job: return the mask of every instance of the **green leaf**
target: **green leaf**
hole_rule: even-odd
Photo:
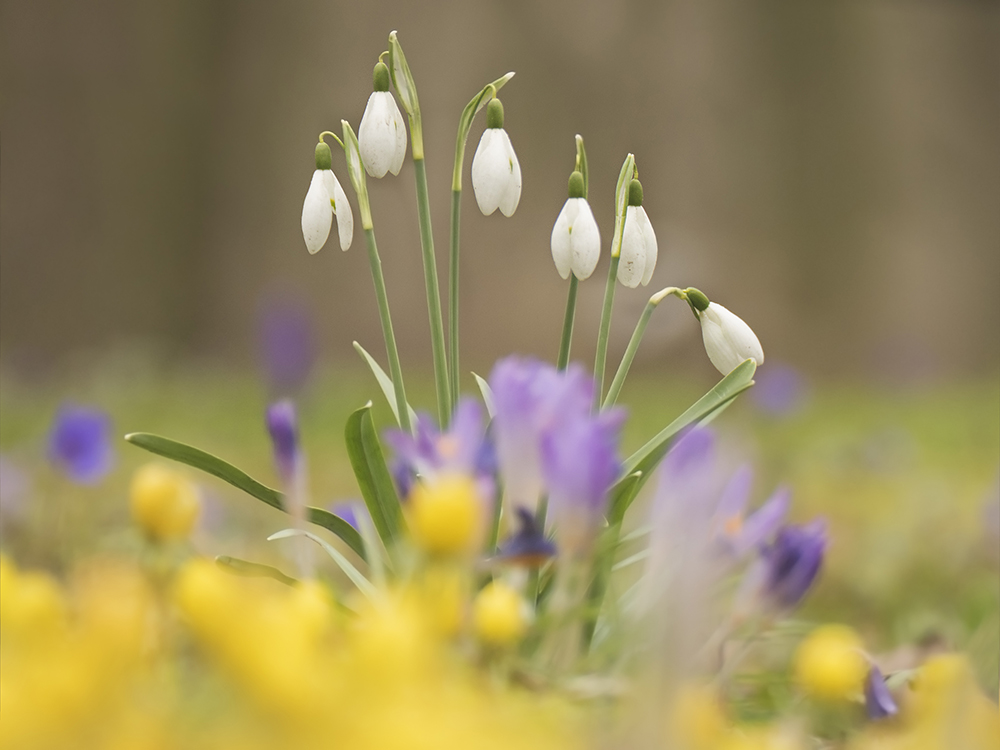
[[[160,436],[148,433],[132,433],[124,436],[128,442],[152,453],[187,465],[217,477],[274,508],[286,512],[283,494],[259,482],[226,461],[197,448]],[[358,532],[344,520],[322,509],[310,507],[306,509],[308,521],[329,530],[343,540],[358,555],[365,559],[364,544]]]
[[[495,400],[492,390],[487,381],[474,372],[473,375],[480,389],[486,407],[491,420],[495,415]]]
[[[366,362],[374,375],[392,411],[398,425],[402,426],[400,420],[393,382],[377,362],[356,340],[353,344],[355,349]],[[408,403],[407,408],[410,418],[410,424],[415,427],[417,420],[416,413]]]
[[[608,519],[609,525],[619,524],[623,519],[625,514],[638,492],[640,481],[643,475],[643,471],[635,471],[617,482],[610,493]]]
[[[371,401],[364,406],[352,413],[345,428],[345,439],[350,460],[362,494],[376,529],[385,547],[391,550],[396,537],[401,531],[403,523],[400,502],[385,462],[371,414]]]
[[[296,585],[298,581],[272,566],[251,562],[225,555],[221,555],[214,558],[217,565],[229,572],[243,577],[270,578],[290,586]]]
[[[653,471],[666,454],[673,438],[686,427],[695,422],[706,423],[727,408],[738,395],[753,385],[753,377],[756,367],[755,361],[748,359],[739,365],[715,386],[647,443],[626,460],[624,467],[624,475],[611,489],[612,509],[622,494],[627,483],[634,484],[632,494],[625,503],[625,509],[651,475]],[[641,472],[641,477],[633,481],[634,472]]]
[[[320,545],[337,564],[362,593],[371,598],[377,593],[376,589],[352,563],[341,553],[337,549],[321,538],[305,530],[288,528],[275,533],[268,537],[266,541],[270,541],[297,536],[303,536]]]

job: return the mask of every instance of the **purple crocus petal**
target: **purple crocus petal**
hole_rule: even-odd
[[[317,354],[316,338],[312,316],[302,304],[288,300],[263,306],[259,317],[260,355],[262,365],[271,388],[278,393],[295,393],[306,383],[315,363]]]
[[[864,684],[865,708],[868,718],[872,720],[879,720],[890,717],[898,713],[898,707],[878,667],[872,664],[869,670]]]
[[[755,386],[751,392],[751,398],[763,411],[778,416],[785,416],[800,410],[807,398],[807,385],[800,372],[790,365],[777,363],[769,363],[767,368],[762,368],[759,374],[755,374]]]
[[[766,573],[764,583],[764,596],[774,606],[781,610],[791,609],[801,601],[817,577],[823,562],[827,540],[825,520],[818,519],[804,526],[785,526],[779,530],[773,543],[762,550],[762,557],[766,565]]]
[[[49,435],[49,457],[71,480],[83,484],[97,483],[111,468],[113,461],[113,452],[110,440],[112,426],[110,417],[104,412],[90,408],[64,404],[58,411]]]
[[[467,471],[473,470],[476,466],[484,436],[483,411],[479,403],[471,398],[465,398],[460,400],[456,407],[448,433],[439,438],[437,449],[445,464],[449,464]]]
[[[742,519],[748,502],[753,481],[753,468],[747,464],[742,466],[735,472],[722,492],[716,508],[716,516],[723,527],[733,519]]]
[[[498,551],[497,559],[503,562],[530,567],[537,567],[558,553],[556,547],[541,531],[536,523],[534,515],[528,510],[522,507],[517,507],[516,512],[520,525],[518,532],[505,541]]]
[[[577,417],[544,434],[541,443],[542,469],[551,505],[557,514],[579,514],[591,521],[598,521],[605,508],[608,490],[621,473],[621,465],[617,453],[619,435],[626,413],[620,409],[613,409],[594,416]]]
[[[355,500],[337,503],[331,506],[329,512],[345,521],[356,530],[360,531],[359,520],[358,522],[359,514],[367,513],[367,509],[363,503]]]
[[[737,556],[741,557],[762,544],[764,540],[776,531],[783,521],[789,509],[791,493],[787,488],[781,488],[773,494],[771,498],[744,520],[740,531],[733,539],[733,550]]]
[[[283,481],[288,482],[292,479],[299,453],[298,444],[298,429],[297,416],[294,404],[291,400],[285,399],[269,406],[266,413],[266,424],[272,442],[275,461],[277,467]]]

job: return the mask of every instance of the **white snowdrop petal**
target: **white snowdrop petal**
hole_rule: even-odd
[[[558,272],[563,279],[568,279],[572,266],[572,222],[576,207],[573,199],[569,199],[564,205],[557,218],[551,234],[551,246],[552,256]]]
[[[506,150],[498,136],[501,130],[489,128],[484,131],[473,160],[471,174],[474,190],[479,208],[484,215],[491,215],[498,207],[506,185],[501,179],[503,172],[508,171]]]
[[[595,271],[600,255],[600,234],[599,229],[588,202],[584,198],[571,199],[578,204],[579,208],[572,230],[572,240],[573,252],[572,269],[577,278],[581,280],[587,279]]]
[[[639,206],[636,213],[642,233],[645,252],[645,257],[644,268],[641,282],[643,286],[647,286],[651,279],[657,262],[658,252],[658,248],[655,233],[643,207]]]
[[[389,171],[394,175],[398,175],[405,158],[407,147],[407,130],[405,121],[394,99],[390,99],[391,107],[392,131],[394,142],[394,149],[393,156],[390,162]]]
[[[516,210],[520,198],[522,184],[521,171],[517,157],[514,151],[508,135],[505,130],[500,129],[499,134],[504,146],[506,172],[502,172],[505,183],[505,188],[501,196],[499,207],[502,213],[507,217],[512,216]]]
[[[333,192],[340,244],[343,251],[346,251],[351,246],[353,237],[353,213],[346,194],[341,185],[331,171],[330,173],[334,181],[334,192]]]
[[[747,359],[752,359],[760,366],[764,361],[764,354],[758,339],[750,327],[740,318],[721,305],[712,302],[707,309],[698,315],[702,326],[703,339],[708,357],[713,364],[724,376]]]
[[[373,92],[369,98],[358,131],[358,138],[361,157],[367,172],[371,177],[380,178],[384,176],[388,170],[388,164],[391,154],[386,152],[385,123],[386,116],[384,95],[389,92]]]
[[[645,252],[643,232],[636,218],[636,206],[629,206],[626,211],[626,215],[617,276],[619,282],[630,288],[636,288],[640,283],[643,277],[645,264]]]
[[[304,240],[308,251],[313,254],[319,251],[326,242],[331,228],[333,213],[330,201],[330,196],[324,179],[323,170],[315,170],[304,201],[301,222]]]

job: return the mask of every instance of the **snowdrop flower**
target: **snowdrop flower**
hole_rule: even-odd
[[[513,216],[520,198],[522,181],[520,167],[508,135],[503,128],[504,114],[501,102],[494,98],[487,106],[487,127],[482,136],[473,160],[471,176],[478,205],[483,215],[491,215],[498,207],[506,217]]]
[[[684,291],[701,324],[704,344],[708,355],[712,363],[723,375],[727,375],[736,367],[747,359],[753,359],[759,367],[764,363],[764,355],[760,342],[752,330],[744,321],[724,307],[709,300],[703,293],[696,289],[690,288]]]
[[[630,288],[636,288],[640,283],[645,286],[649,283],[656,265],[658,252],[656,237],[642,204],[643,200],[643,191],[639,181],[633,179],[629,185],[628,198],[617,276],[618,281]]]
[[[560,276],[564,279],[568,279],[571,272],[580,280],[585,280],[592,274],[598,262],[600,253],[600,235],[598,226],[584,194],[584,183],[582,174],[575,170],[569,178],[569,196],[556,221],[551,234],[551,247],[553,259]]]
[[[308,251],[313,254],[319,251],[325,244],[329,235],[334,215],[337,219],[341,248],[346,251],[351,245],[353,234],[353,215],[346,194],[332,171],[332,158],[329,146],[321,141],[316,148],[316,168],[304,201],[301,224],[304,238]]]
[[[407,144],[406,127],[401,113],[389,89],[390,78],[387,66],[380,61],[376,65],[374,71],[374,90],[369,99],[358,132],[361,156],[367,173],[372,177],[381,178],[388,172],[398,175],[405,157]]]

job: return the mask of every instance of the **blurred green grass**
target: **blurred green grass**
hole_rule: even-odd
[[[793,489],[793,520],[822,515],[829,520],[832,539],[825,573],[799,615],[805,619],[847,622],[860,629],[871,647],[886,652],[924,642],[969,650],[987,689],[996,694],[1000,620],[1000,529],[987,507],[996,502],[1000,457],[1000,385],[996,379],[897,389],[866,384],[812,387],[800,409],[780,417],[766,412],[745,396],[715,422],[729,465],[752,461],[757,471],[753,503],[760,504],[779,483]],[[169,371],[128,360],[78,368],[64,382],[30,383],[4,372],[0,386],[0,452],[31,477],[32,495],[16,523],[5,522],[3,547],[23,563],[62,570],[78,555],[134,548],[126,507],[129,472],[151,457],[121,440],[116,470],[97,487],[76,487],[58,477],[45,458],[45,434],[58,404],[65,400],[98,405],[110,412],[117,432],[146,431],[166,435],[218,454],[269,485],[276,482],[262,416],[269,396],[257,378],[230,370],[194,366]],[[308,456],[312,503],[321,506],[359,496],[343,445],[343,426],[350,412],[371,398],[378,422],[387,427],[391,414],[369,373],[356,369],[321,372],[300,400],[302,440]],[[288,567],[289,542],[265,544],[266,535],[288,525],[286,517],[212,478],[198,476],[210,505],[208,529],[200,532],[194,543],[205,554],[227,554]],[[627,452],[638,447],[702,393],[694,383],[665,380],[640,371],[627,383],[622,402],[631,412],[624,439]],[[408,385],[413,404],[433,404],[432,382],[412,377]]]

